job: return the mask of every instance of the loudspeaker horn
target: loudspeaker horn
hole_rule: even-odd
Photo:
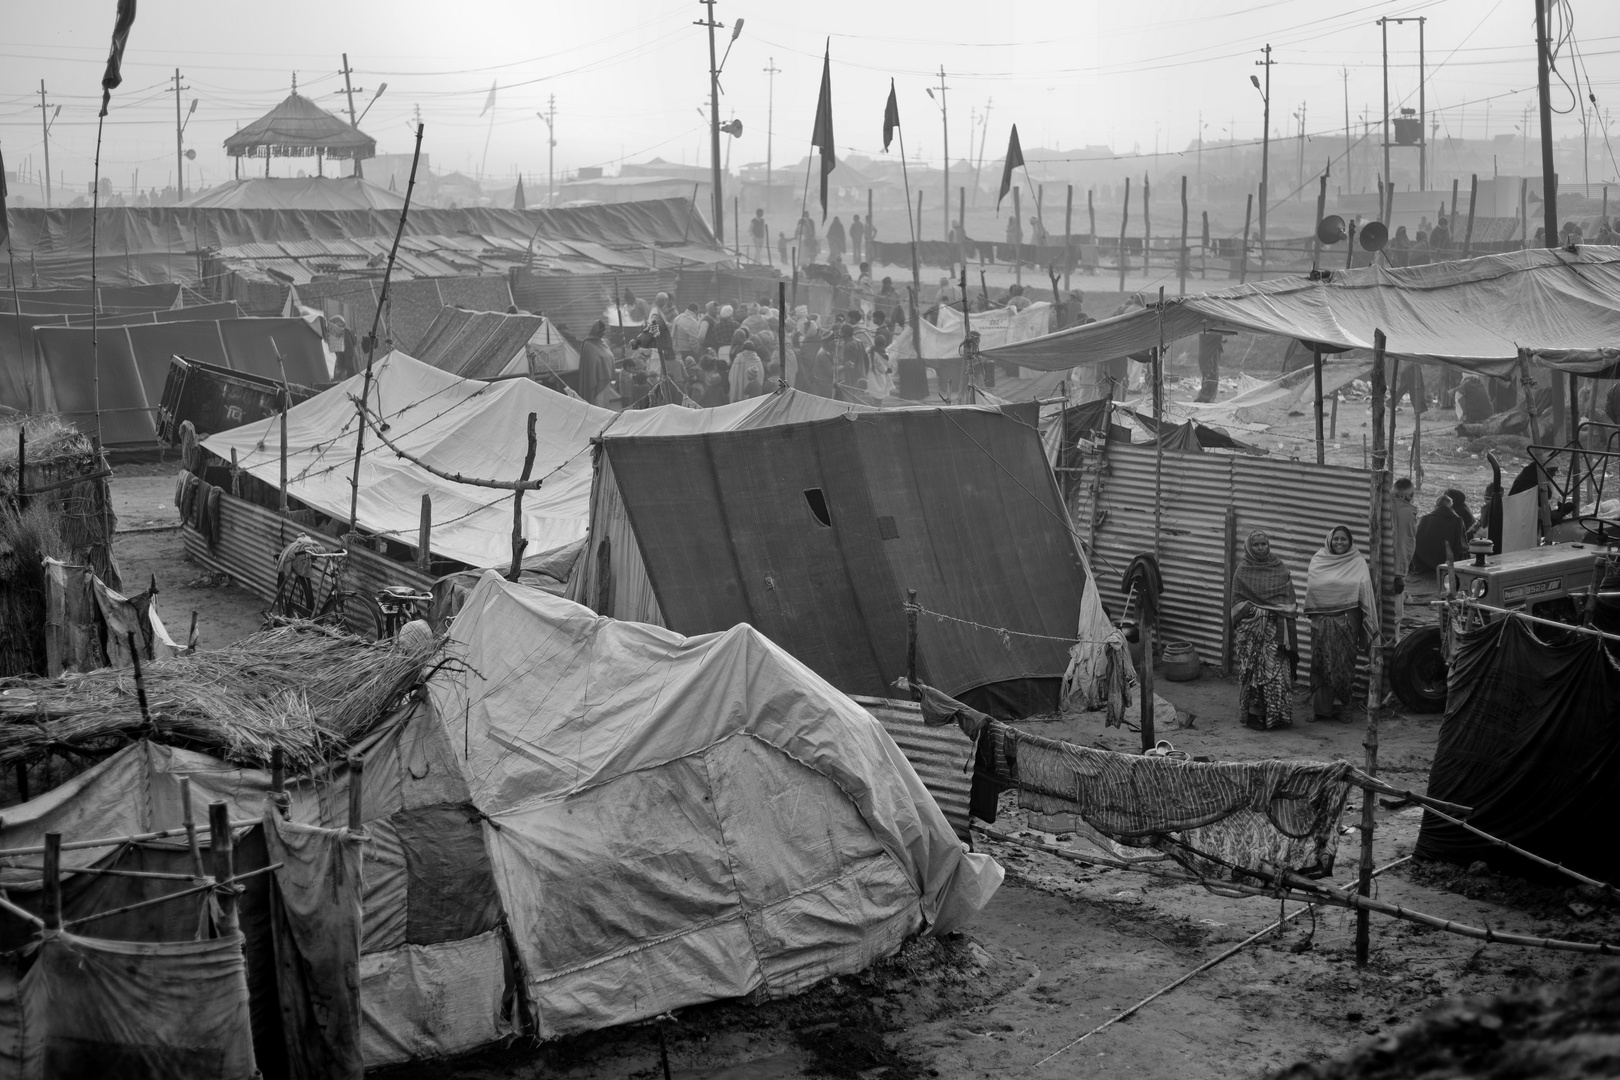
[[[1336,244],[1346,237],[1346,224],[1343,218],[1337,215],[1330,215],[1319,222],[1316,232],[1316,237],[1321,244],[1328,245]]]
[[[1377,221],[1371,221],[1361,227],[1359,242],[1363,249],[1370,252],[1376,252],[1382,249],[1388,242],[1388,229],[1386,225]]]

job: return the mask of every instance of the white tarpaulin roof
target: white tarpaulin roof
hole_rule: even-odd
[[[464,762],[473,804],[482,815],[498,888],[542,1038],[630,1022],[709,999],[791,994],[830,974],[858,970],[894,950],[915,930],[950,933],[985,905],[1003,875],[991,858],[966,852],[914,770],[876,718],[748,625],[690,639],[661,628],[600,618],[587,608],[485,573],[452,626],[452,649],[465,663],[441,667],[429,685],[432,704]]]
[[[1330,280],[1280,279],[1166,301],[1162,319],[1153,307],[984,352],[985,358],[1046,370],[1068,369],[1084,361],[1106,360],[1156,347],[1161,342],[1220,328],[1279,335],[1341,348],[1374,348],[1374,331],[1385,332],[1387,356],[1450,363],[1497,377],[1512,374],[1521,349],[1529,350],[1557,369],[1588,375],[1603,375],[1614,365],[1620,340],[1620,247],[1594,246],[1577,250],[1533,249],[1404,268],[1375,266],[1331,274]]]
[[[525,378],[490,383],[462,378],[395,351],[374,363],[370,403],[372,414],[386,424],[389,439],[417,459],[447,473],[492,480],[518,480],[525,456],[527,414],[537,413],[537,452],[531,476],[545,479],[541,489],[524,493],[525,566],[544,565],[586,538],[592,478],[591,439],[599,435],[681,434],[818,419],[842,414],[858,407],[788,390],[714,409],[688,409],[680,406],[616,413],[555,392]],[[476,567],[508,566],[511,558],[512,493],[447,481],[400,457],[368,429],[361,463],[357,519],[361,530],[415,545],[423,493],[432,496],[432,553]],[[361,393],[364,375],[356,375],[288,411],[288,495],[346,523],[348,517],[358,421],[354,401]],[[227,461],[235,450],[239,466],[273,487],[280,483],[279,415],[209,437],[203,446]]]

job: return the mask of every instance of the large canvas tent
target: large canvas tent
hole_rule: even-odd
[[[303,385],[329,381],[320,339],[308,324],[297,318],[258,318],[170,322],[88,329],[45,326],[34,328],[36,363],[32,394],[33,410],[57,412],[87,434],[99,431],[103,444],[115,448],[156,444],[156,417],[172,357],[180,355],[258,376]]]
[[[1054,710],[1078,620],[1085,569],[1036,426],[1036,405],[1020,406],[854,411],[829,419],[671,437],[636,436],[620,430],[603,439],[590,540],[568,594],[597,609],[695,635],[749,622],[846,693],[883,696],[906,669],[906,594],[913,588],[928,611],[919,624],[918,677],[999,716]]]
[[[485,573],[452,628],[452,647],[465,663],[443,667],[429,685],[432,704],[467,779],[539,1036],[549,1037],[652,1017],[677,1006],[728,997],[786,996],[834,973],[857,971],[894,950],[912,932],[949,933],[982,908],[1002,878],[991,859],[966,852],[917,774],[876,719],[749,625],[695,637],[598,617],[588,609]]]
[[[256,177],[230,180],[198,193],[184,202],[182,206],[242,210],[401,210],[404,206],[404,196],[359,177]]]
[[[1575,251],[1539,248],[1397,269],[1377,265],[1328,275],[1320,279],[1284,278],[1166,300],[1162,314],[1152,307],[983,352],[984,358],[1045,370],[1068,368],[1084,360],[1107,360],[1157,347],[1161,342],[1219,329],[1247,330],[1319,343],[1333,349],[1373,349],[1375,330],[1385,332],[1387,355],[1409,360],[1443,362],[1492,376],[1513,375],[1523,349],[1559,370],[1587,376],[1614,377],[1620,339],[1620,247],[1583,247]]]

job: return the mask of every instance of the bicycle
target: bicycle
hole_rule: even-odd
[[[431,605],[433,598],[431,593],[418,592],[406,586],[386,586],[375,595],[375,602],[381,616],[381,636],[389,638],[397,637],[400,631],[409,621],[426,620],[421,605]]]
[[[349,554],[346,550],[327,551],[308,535],[300,535],[281,552],[277,559],[277,591],[268,613],[269,617],[306,619],[351,633],[374,642],[390,630],[377,599],[342,588],[343,572]]]

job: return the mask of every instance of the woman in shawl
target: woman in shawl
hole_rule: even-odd
[[[1316,719],[1336,716],[1336,700],[1350,702],[1358,656],[1379,633],[1378,618],[1368,566],[1364,558],[1356,553],[1350,529],[1339,525],[1329,532],[1323,548],[1313,555],[1308,570],[1305,610],[1312,623],[1311,685]]]
[[[1264,730],[1292,726],[1292,689],[1297,661],[1296,623],[1297,597],[1291,573],[1271,548],[1269,534],[1256,529],[1247,539],[1243,561],[1234,574],[1232,619],[1240,674],[1240,711],[1246,724]]]

